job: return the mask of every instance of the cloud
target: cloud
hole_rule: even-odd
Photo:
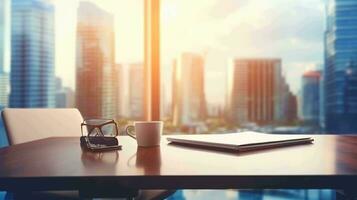
[[[323,63],[324,4],[322,0],[273,0],[269,1],[255,0],[185,0],[169,0],[163,1],[163,5],[173,3],[171,7],[175,14],[168,20],[162,24],[162,57],[165,64],[170,65],[173,57],[183,51],[208,52],[206,56],[206,94],[209,102],[221,101],[219,97],[224,95],[225,87],[224,75],[227,65],[227,60],[232,57],[277,57],[283,60],[283,70],[294,93],[299,89],[301,76],[307,66],[311,66]],[[218,71],[223,72],[216,76],[212,75]]]
[[[229,8],[226,13],[222,12],[218,22],[214,21],[215,26],[210,30],[215,31],[216,40],[215,43],[220,44],[220,48],[225,50],[226,56],[239,57],[280,57],[283,61],[283,70],[289,84],[294,92],[300,89],[301,74],[308,68],[323,63],[323,54],[324,6],[322,0],[301,0],[297,1],[291,0],[275,0],[269,1],[251,0],[249,1],[236,1],[236,5],[235,9]],[[216,8],[211,9],[216,10]]]

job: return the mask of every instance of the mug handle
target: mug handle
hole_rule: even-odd
[[[132,125],[128,125],[126,128],[126,131],[127,135],[131,137],[136,140],[136,136],[130,133],[129,130],[130,128],[134,128],[136,127]]]

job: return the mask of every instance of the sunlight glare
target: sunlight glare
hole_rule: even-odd
[[[172,2],[164,4],[163,3],[162,13],[162,17],[163,23],[169,23],[169,22],[177,17],[178,9],[178,7],[176,3]]]

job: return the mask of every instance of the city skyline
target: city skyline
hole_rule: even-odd
[[[219,3],[215,0],[205,1],[196,1],[187,9],[189,1],[166,0],[162,2],[161,24],[162,40],[162,58],[161,65],[163,73],[162,83],[171,84],[171,60],[182,52],[199,53],[206,57],[205,77],[207,104],[223,104],[223,100],[218,96],[224,96],[225,86],[224,82],[226,75],[225,68],[230,58],[237,57],[278,57],[282,58],[283,71],[293,92],[297,93],[301,85],[300,75],[306,70],[315,68],[323,63],[324,6],[322,0],[282,2],[281,0],[274,0],[269,4],[253,0],[248,2],[240,1],[225,0],[226,3]],[[124,65],[132,63],[142,62],[143,40],[143,1],[111,1],[107,0],[101,1],[91,0],[103,9],[113,13],[115,19],[116,51],[116,62]],[[76,11],[79,1],[67,0],[53,0],[56,10],[55,24],[56,36],[56,75],[62,78],[65,86],[74,88],[75,72],[75,37]],[[171,87],[165,87],[166,100],[171,101]],[[306,10],[306,15],[302,16],[295,12],[299,9]],[[273,9],[277,10],[271,15],[265,15]],[[260,15],[264,16],[267,22],[262,22]],[[255,26],[247,26],[248,22],[254,22]],[[253,45],[250,44],[256,38],[257,42]],[[187,16],[183,16],[184,9]],[[216,83],[214,88],[212,83]]]
[[[334,14],[346,4],[326,2],[326,22],[325,38],[319,30],[325,25],[320,20],[321,12],[315,13],[315,19],[307,21],[296,13],[286,13],[290,10],[310,8],[307,13],[321,9],[320,5],[308,6],[306,2],[291,5],[290,9],[280,0],[273,0],[272,4],[262,3],[258,5],[258,1],[254,0],[247,2],[226,0],[224,4],[217,4],[216,0],[190,4],[186,1],[167,0],[162,3],[161,28],[161,89],[164,88],[162,105],[167,111],[172,103],[172,116],[174,125],[199,121],[204,121],[206,117],[198,117],[199,114],[205,114],[210,106],[224,109],[226,97],[230,95],[225,81],[233,75],[227,68],[231,59],[244,60],[278,60],[278,66],[274,81],[280,81],[274,90],[283,92],[280,96],[271,99],[276,104],[274,113],[260,108],[267,105],[257,103],[258,110],[252,110],[253,114],[262,115],[266,112],[273,113],[274,122],[289,116],[294,117],[297,90],[302,90],[302,72],[323,66],[328,81],[324,81],[327,91],[327,106],[336,106],[343,99],[344,105],[328,112],[341,114],[341,109],[354,108],[353,96],[355,91],[350,85],[355,83],[354,63],[351,56],[355,49],[354,42],[344,36],[353,34],[350,30],[353,19],[343,17],[355,8]],[[118,6],[122,1],[101,1],[96,0],[71,2],[67,0],[61,1],[31,0],[26,1],[12,0],[11,41],[12,51],[10,107],[54,107],[54,71],[58,66],[58,62],[75,62],[73,69],[69,65],[60,69],[64,71],[75,71],[76,79],[76,106],[88,117],[117,117],[119,112],[128,113],[120,111],[118,87],[123,88],[123,95],[130,100],[133,89],[131,66],[141,62],[136,52],[141,48],[130,42],[141,35],[140,31],[126,38],[117,27],[118,13],[108,6]],[[57,21],[70,18],[59,16],[62,12],[56,8],[65,5],[77,8],[75,19],[75,39],[73,43],[57,41],[65,35],[56,35],[65,29],[56,30],[62,24]],[[251,91],[258,96],[247,94],[250,98],[260,100],[259,91],[273,91],[269,89],[265,90],[259,87]],[[255,64],[251,64],[254,73],[262,74],[271,73],[263,67],[255,69]],[[132,54],[133,61],[119,53],[124,47]],[[301,60],[306,63],[294,68],[290,66],[293,59]],[[59,76],[63,83],[63,88],[68,88],[65,82],[72,78]],[[21,15],[33,19],[29,26],[25,26],[27,18],[22,19]],[[124,38],[133,46],[127,47],[125,43],[116,43]],[[327,65],[320,64],[319,59],[325,55]],[[310,23],[317,23],[321,26],[311,30]],[[277,11],[263,19],[264,14],[273,10]],[[89,115],[84,107],[96,109]],[[28,14],[22,10],[38,9],[35,12]],[[260,123],[258,118],[248,117],[248,121],[256,121]],[[58,55],[66,55],[69,59],[58,59]],[[116,65],[124,66],[120,75]],[[71,59],[74,44],[75,61]],[[329,97],[337,92],[336,100]],[[200,107],[197,113],[190,108]],[[325,45],[324,51],[320,51],[321,44]],[[21,100],[11,101],[18,95]],[[250,78],[254,82],[259,82],[258,78]],[[132,26],[142,27],[139,22]],[[181,89],[191,82],[192,86]],[[136,2],[136,11],[141,3]],[[215,5],[224,7],[212,9]],[[336,42],[332,40],[333,36],[337,36]],[[277,3],[281,3],[281,7],[275,7]],[[184,8],[189,8],[183,16]],[[136,17],[140,18],[141,14],[135,13]],[[187,91],[195,90],[194,95]],[[23,81],[19,81],[18,77],[22,77]],[[122,76],[123,80],[115,80]],[[174,58],[177,63],[172,65]],[[313,64],[307,64],[313,59]],[[241,78],[237,75],[234,80]],[[66,53],[60,52],[69,49]],[[217,61],[224,62],[219,65]],[[290,78],[292,71],[294,76]],[[177,106],[183,106],[179,110]],[[182,80],[177,81],[179,76]],[[109,12],[110,8],[114,13]],[[39,85],[39,89],[34,88]]]

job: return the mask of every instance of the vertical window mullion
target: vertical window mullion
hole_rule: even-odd
[[[145,120],[160,120],[160,0],[145,0],[144,11],[144,63],[144,71],[145,93],[144,98],[145,102],[144,106]]]

